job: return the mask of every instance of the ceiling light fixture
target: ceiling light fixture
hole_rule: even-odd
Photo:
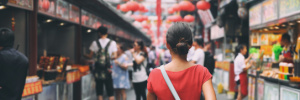
[[[49,23],[53,21],[51,19],[47,19],[46,22]]]
[[[7,8],[3,5],[1,5],[0,8],[0,10],[3,9]]]
[[[289,22],[289,25],[293,25],[295,24],[291,22],[290,24]]]
[[[283,24],[280,26],[284,27],[287,25]]]
[[[275,28],[276,29],[280,29],[277,25]]]
[[[300,23],[300,20],[298,20],[297,23]]]
[[[268,31],[267,27],[266,29],[265,27],[264,31]]]
[[[272,29],[271,30],[275,28],[271,27],[268,29]]]
[[[64,24],[65,23],[60,23],[60,26],[63,26]]]
[[[88,29],[87,32],[89,33],[93,30],[90,29]]]

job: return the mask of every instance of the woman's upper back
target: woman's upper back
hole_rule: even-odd
[[[182,100],[193,100],[200,99],[201,92],[203,83],[210,79],[211,79],[212,76],[206,68],[200,65],[195,65],[184,70],[176,72],[167,71],[167,73],[173,85],[179,96]],[[163,77],[160,69],[154,69],[150,74],[148,81],[148,85],[147,87],[149,92],[153,93],[157,96],[158,100],[167,100],[174,99],[174,98],[169,89]]]

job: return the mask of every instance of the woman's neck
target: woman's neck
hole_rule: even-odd
[[[137,53],[141,52],[141,50],[136,50],[136,54]]]

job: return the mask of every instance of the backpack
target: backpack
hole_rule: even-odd
[[[215,66],[215,61],[213,55],[210,54],[210,52],[205,52],[204,68],[205,67],[208,69],[211,74],[215,73],[214,72]]]
[[[94,74],[95,78],[101,80],[105,80],[107,77],[108,79],[108,77],[110,73],[108,72],[108,68],[109,69],[111,65],[110,60],[110,56],[108,50],[109,47],[112,41],[110,40],[107,44],[105,48],[102,48],[102,47],[99,41],[97,39],[96,42],[99,48],[98,53],[96,55],[95,70]]]

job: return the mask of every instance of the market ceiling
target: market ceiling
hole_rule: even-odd
[[[113,8],[111,5],[101,0],[65,0],[67,1],[76,5],[77,5],[83,9],[84,9],[104,19],[109,22],[110,22],[115,25],[120,27],[121,28],[125,30],[131,34],[131,36],[135,36],[146,42],[151,43],[151,42],[150,38],[143,33],[135,27],[128,21],[124,18],[123,17],[122,19],[123,15],[114,9]]]

